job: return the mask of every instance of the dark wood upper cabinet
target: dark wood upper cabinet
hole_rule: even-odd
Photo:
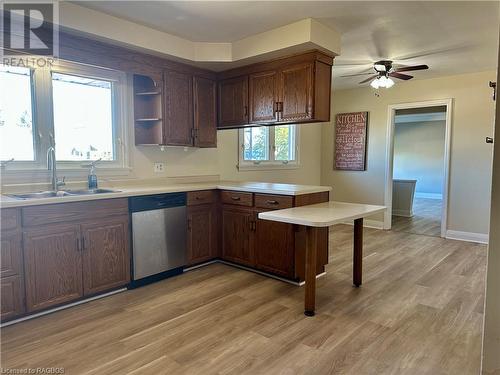
[[[249,75],[249,122],[252,124],[256,124],[273,123],[277,121],[278,107],[277,108],[278,96],[278,73],[275,71],[269,71]]]
[[[83,296],[82,259],[80,248],[80,225],[56,224],[27,230],[23,234],[24,242],[26,293],[27,312],[31,312],[73,300]]]
[[[165,99],[164,112],[164,118],[165,136],[164,143],[168,145],[183,146],[194,146],[193,117],[193,79],[192,75],[170,71],[165,71],[164,76],[164,95]]]
[[[248,76],[242,76],[219,81],[218,86],[218,128],[229,128],[243,124],[248,124]]]
[[[242,82],[248,79],[248,95],[249,119],[240,118],[240,122],[236,117],[230,118],[235,121],[224,121],[229,115],[234,93],[230,90],[219,90],[219,128],[236,128],[251,125],[265,125],[303,123],[330,121],[331,73],[333,58],[318,51],[312,51],[287,57],[246,66],[219,73],[218,75],[220,88],[238,80]],[[222,116],[222,111],[226,111],[225,117]]]
[[[84,295],[90,295],[127,284],[130,280],[129,230],[129,223],[128,216],[114,218],[100,219],[91,223],[82,224],[81,228],[82,236]]]
[[[249,266],[254,266],[254,258],[252,240],[253,216],[253,210],[246,208],[241,208],[236,206],[224,205],[222,207],[222,257],[227,260],[237,263]]]
[[[216,81],[200,77],[193,77],[193,84],[194,106],[194,146],[202,148],[217,147],[217,104]]]
[[[214,204],[203,204],[199,205],[189,206],[187,211],[188,221],[187,262],[190,265],[200,263],[217,257],[217,206]]]
[[[279,73],[279,120],[281,122],[290,122],[310,120],[313,115],[313,77],[314,65],[307,62],[283,68]]]

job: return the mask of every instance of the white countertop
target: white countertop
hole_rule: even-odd
[[[290,195],[294,196],[322,192],[331,191],[333,188],[326,186],[319,186],[288,184],[274,183],[250,182],[218,181],[213,182],[204,182],[177,184],[170,184],[150,186],[146,185],[142,186],[137,185],[124,187],[114,186],[110,188],[119,192],[98,194],[94,195],[70,196],[33,199],[18,199],[2,195],[0,197],[0,204],[2,208],[16,207],[73,202],[115,198],[156,194],[217,189],[224,190],[241,191],[267,194]]]
[[[259,219],[282,222],[287,223],[315,227],[327,227],[347,221],[361,218],[375,214],[386,210],[386,206],[371,205],[350,203],[330,201],[330,202],[272,211],[264,212],[258,214]]]

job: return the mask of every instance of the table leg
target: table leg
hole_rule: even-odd
[[[314,227],[306,227],[306,248],[305,271],[305,309],[304,314],[307,316],[314,316],[315,312],[316,276],[317,250],[317,244],[318,230]]]
[[[357,287],[361,286],[362,282],[362,268],[363,246],[363,218],[354,220],[354,235],[353,258],[353,284]]]

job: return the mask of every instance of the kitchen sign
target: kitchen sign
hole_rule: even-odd
[[[361,171],[366,170],[366,145],[368,116],[368,112],[356,112],[354,113],[345,113],[337,114],[336,118],[335,145],[335,155],[334,168],[338,170]]]

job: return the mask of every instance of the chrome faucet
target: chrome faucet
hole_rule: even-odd
[[[52,190],[55,191],[59,191],[59,187],[64,186],[65,184],[65,176],[61,179],[58,178],[57,175],[56,161],[55,148],[52,146],[50,146],[47,151],[47,168],[52,171],[51,178]]]

